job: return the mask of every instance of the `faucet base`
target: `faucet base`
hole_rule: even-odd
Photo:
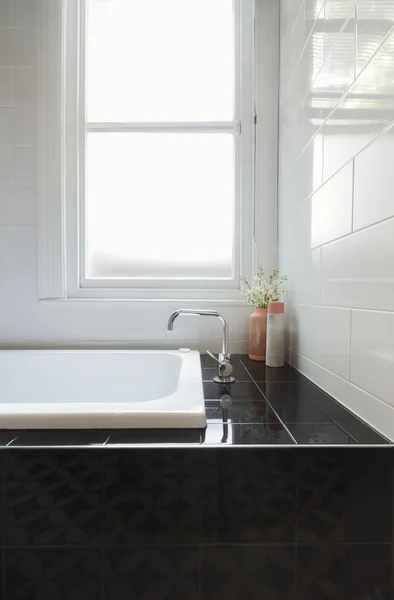
[[[215,376],[213,379],[214,382],[221,384],[230,384],[235,382],[235,378],[231,376],[232,377],[223,377]]]

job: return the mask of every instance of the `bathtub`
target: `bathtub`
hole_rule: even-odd
[[[0,352],[0,429],[148,428],[200,428],[206,426],[203,389],[199,353],[194,351],[149,351],[43,350],[13,350]]]

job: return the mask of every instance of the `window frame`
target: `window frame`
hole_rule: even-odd
[[[83,170],[81,166],[81,153],[85,140],[85,116],[78,101],[82,65],[81,52],[84,42],[84,0],[42,0],[42,22],[40,48],[42,72],[40,84],[41,96],[40,101],[41,111],[39,129],[41,133],[39,222],[39,296],[41,300],[51,299],[74,300],[82,299],[99,300],[192,300],[244,304],[237,279],[241,276],[251,277],[259,258],[257,240],[261,227],[257,222],[261,210],[256,205],[256,188],[255,167],[259,134],[257,129],[255,70],[255,11],[254,0],[234,0],[237,18],[236,37],[238,63],[242,68],[237,69],[236,105],[240,107],[234,125],[239,135],[235,135],[236,155],[240,163],[239,178],[235,187],[240,191],[236,218],[240,224],[237,239],[239,251],[239,270],[235,269],[235,277],[233,282],[214,280],[212,286],[199,287],[197,280],[192,286],[187,279],[176,283],[170,279],[170,286],[153,287],[149,284],[143,287],[115,286],[113,280],[104,285],[90,287],[81,279],[80,268],[81,255],[76,234],[83,225],[80,209],[80,187],[83,183]],[[271,251],[268,264],[275,264]],[[262,251],[267,250],[267,243],[260,247]]]

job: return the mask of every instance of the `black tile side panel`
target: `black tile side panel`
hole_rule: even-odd
[[[391,449],[313,448],[293,452],[289,449],[235,449],[225,452],[213,448],[200,451],[191,449],[87,450],[8,450],[0,452],[1,490],[1,600],[231,600],[392,600],[394,596],[393,510],[394,506],[394,455]]]

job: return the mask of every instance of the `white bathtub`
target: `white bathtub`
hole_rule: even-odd
[[[45,350],[16,350],[12,351],[0,351],[0,429],[89,428],[198,428],[205,427],[205,411],[199,353],[174,351],[111,351],[69,350],[65,351]]]

